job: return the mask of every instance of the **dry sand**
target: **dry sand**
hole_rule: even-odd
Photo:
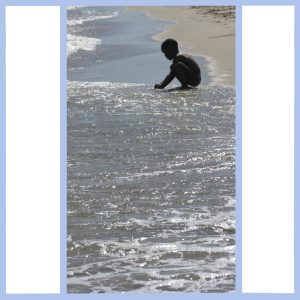
[[[222,84],[235,85],[235,8],[232,6],[199,6],[195,7],[179,6],[161,6],[145,7],[141,6],[139,7],[129,7],[128,10],[134,12],[143,12],[153,18],[173,22],[163,31],[153,37],[158,40],[163,40],[167,38],[174,38],[179,42],[179,46],[187,48],[184,52],[194,55],[205,56],[210,63],[209,67],[211,75],[215,77],[214,83]]]

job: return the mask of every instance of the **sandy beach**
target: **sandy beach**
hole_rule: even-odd
[[[210,63],[209,67],[211,74],[215,78],[214,83],[221,84],[235,85],[235,8],[232,6],[200,6],[194,7],[178,6],[144,7],[129,7],[128,10],[134,12],[143,12],[155,19],[162,20],[171,21],[172,23],[166,27],[164,31],[152,37],[157,40],[162,40],[171,37],[179,41],[180,46],[185,48],[185,52],[194,55],[204,56]]]

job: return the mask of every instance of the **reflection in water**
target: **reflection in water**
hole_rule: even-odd
[[[157,91],[146,85],[133,84],[68,82],[68,292],[115,292],[128,291],[151,292],[168,291],[221,292],[234,290],[235,280],[235,119],[234,113],[235,97],[233,86],[208,86],[186,91]]]

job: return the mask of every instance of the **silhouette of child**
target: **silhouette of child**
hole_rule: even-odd
[[[181,84],[182,89],[188,88],[190,86],[194,87],[200,84],[201,80],[201,72],[199,66],[195,60],[190,56],[185,54],[179,53],[177,40],[171,39],[167,39],[162,43],[161,48],[162,52],[165,54],[166,58],[174,61],[170,67],[170,72],[161,83],[155,84],[154,89],[162,89],[166,87],[174,78],[177,78]]]

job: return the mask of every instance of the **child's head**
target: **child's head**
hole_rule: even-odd
[[[166,57],[170,60],[174,58],[178,52],[178,44],[176,40],[172,39],[167,39],[162,43],[161,48],[162,52],[164,53]]]

